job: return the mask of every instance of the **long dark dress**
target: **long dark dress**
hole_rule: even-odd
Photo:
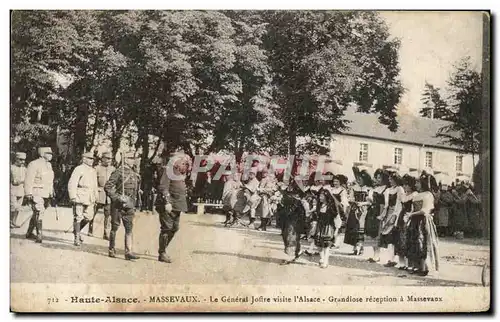
[[[423,210],[427,215],[420,215],[412,216],[407,230],[407,257],[409,261],[409,265],[413,267],[417,267],[420,260],[425,260],[429,262],[428,269],[433,269],[438,270],[438,242],[437,231],[432,216],[429,215],[429,209],[425,209],[425,199],[429,200],[433,199],[431,192],[426,192],[427,195],[419,194],[413,198],[413,207],[414,211],[418,211]],[[433,203],[433,200],[427,203],[427,208],[430,208]]]
[[[380,220],[376,218],[380,215],[382,210],[385,204],[385,200],[384,193],[387,188],[386,188],[380,193],[373,191],[373,204],[369,207],[367,216],[366,217],[366,235],[371,236],[369,237],[375,238],[379,236],[380,224]]]
[[[402,203],[402,210],[397,223],[396,230],[398,235],[398,239],[394,245],[395,247],[395,254],[401,257],[405,257],[407,254],[407,223],[404,222],[404,215],[412,211],[413,196],[416,195],[414,192],[412,197],[407,196],[407,200]]]
[[[316,239],[315,237],[316,245],[319,247],[325,248],[326,247],[331,247],[335,242],[335,224],[334,219],[338,214],[335,205],[327,205],[327,208],[322,209],[321,205],[318,205],[318,208],[316,212],[318,220],[317,230]]]
[[[347,219],[346,228],[344,239],[344,243],[354,246],[359,242],[363,242],[365,233],[365,223],[367,211],[368,206],[358,206],[357,202],[366,202],[369,192],[365,190],[353,190],[354,197],[354,201],[351,205],[350,211]]]

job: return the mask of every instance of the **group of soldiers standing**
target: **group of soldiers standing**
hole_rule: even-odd
[[[104,224],[103,239],[109,241],[109,257],[116,257],[116,233],[122,222],[125,230],[125,259],[130,260],[140,259],[132,252],[133,220],[136,211],[137,199],[140,194],[141,178],[136,169],[137,158],[133,152],[123,153],[121,165],[117,168],[111,165],[112,156],[110,152],[105,152],[101,155],[99,164],[94,168],[94,153],[87,152],[82,155],[82,163],[74,169],[68,182],[67,189],[73,212],[73,223],[74,245],[79,247],[83,241],[81,230],[88,225],[88,235],[92,237],[94,220],[98,211],[102,208],[104,215]],[[32,161],[25,167],[26,153],[16,152],[14,163],[11,167],[11,196],[10,207],[11,213],[10,228],[18,228],[17,219],[23,203],[30,205],[32,212],[26,237],[39,243],[43,241],[43,224],[44,214],[50,205],[55,205],[54,184],[54,173],[51,163],[53,155],[51,147],[43,147],[38,149],[39,158]],[[187,211],[185,180],[180,178],[187,173],[187,161],[179,157],[172,167],[177,179],[169,179],[167,171],[161,171],[155,204],[160,220],[160,226],[158,260],[164,262],[172,262],[166,252],[166,248],[172,240],[179,227],[179,213]],[[36,228],[36,234],[32,233]]]

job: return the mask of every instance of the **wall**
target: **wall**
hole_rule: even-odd
[[[375,139],[352,136],[341,134],[343,135],[335,135],[330,143],[330,157],[336,160],[341,160],[343,164],[342,167],[344,174],[353,180],[352,167],[354,162],[359,162],[360,143],[364,143],[368,144],[368,163],[372,165],[374,170],[382,167],[386,165],[390,166],[394,165],[394,148],[403,148],[403,153],[401,170],[406,172],[410,168],[416,168],[420,170],[425,169],[425,152],[429,151],[433,153],[433,165],[432,169],[435,171],[447,172],[453,181],[457,177],[455,157],[460,154],[452,150],[421,146],[394,142]],[[463,173],[472,176],[474,166],[471,154],[463,156]],[[477,164],[479,157],[475,156],[475,164]]]

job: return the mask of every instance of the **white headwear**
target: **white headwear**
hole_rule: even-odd
[[[39,149],[38,147],[38,152],[39,156],[42,156],[47,153],[52,153],[52,149],[49,147],[40,147]]]

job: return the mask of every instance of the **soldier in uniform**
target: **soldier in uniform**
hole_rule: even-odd
[[[98,210],[102,208],[104,213],[104,227],[103,240],[109,240],[110,219],[112,210],[111,207],[111,201],[109,197],[104,190],[104,186],[109,179],[115,168],[110,164],[112,157],[110,152],[104,152],[101,157],[101,161],[100,165],[97,165],[95,169],[96,169],[98,186],[98,196],[94,216],[89,224],[89,235],[91,236],[93,233],[93,223]]]
[[[172,169],[163,168],[158,188],[158,197],[156,201],[156,209],[159,214],[160,225],[159,246],[159,255],[158,260],[161,262],[172,263],[171,259],[166,253],[166,249],[171,242],[175,234],[179,228],[179,221],[181,212],[187,212],[187,210],[185,175],[188,169],[188,164],[185,157],[178,155],[173,155],[174,160]],[[173,173],[175,177],[170,178],[169,175]]]
[[[116,258],[115,247],[115,243],[116,233],[122,221],[125,229],[125,259],[130,260],[139,259],[139,256],[132,253],[132,240],[133,220],[135,213],[135,207],[140,185],[140,175],[132,169],[136,161],[134,152],[122,153],[122,166],[116,169],[111,175],[109,179],[104,186],[104,190],[111,199],[112,205],[111,231],[109,237],[109,257]]]
[[[277,188],[275,179],[273,175],[268,175],[268,169],[264,168],[261,173],[262,173],[262,179],[259,184],[257,191],[260,198],[260,202],[256,209],[256,212],[259,217],[261,217],[261,225],[256,229],[259,230],[266,231],[267,229],[268,221],[271,216],[272,209],[271,208],[270,199],[273,195]]]
[[[70,201],[73,206],[74,222],[73,220],[74,236],[74,246],[80,246],[82,240],[79,232],[86,226],[94,216],[95,203],[98,197],[97,180],[96,170],[92,166],[94,161],[94,157],[92,153],[88,152],[83,154],[83,159],[82,164],[76,167],[73,172],[68,183],[68,192]]]
[[[44,213],[49,204],[50,199],[54,197],[54,189],[53,185],[54,179],[54,173],[50,162],[52,159],[52,151],[50,147],[43,147],[38,149],[39,158],[29,163],[26,171],[26,175],[24,187],[26,200],[31,203],[33,214],[30,221],[26,237],[30,239],[36,238],[36,243],[42,243],[42,225]],[[37,235],[33,236],[33,229],[36,228]]]
[[[249,170],[248,180],[243,186],[246,190],[248,194],[247,204],[250,209],[250,219],[249,226],[255,229],[254,223],[256,219],[256,207],[260,204],[261,198],[258,193],[260,181],[256,178],[257,170],[255,167]]]
[[[10,210],[11,214],[10,219],[10,228],[17,228],[21,227],[16,224],[18,215],[22,205],[24,194],[24,184],[26,172],[25,162],[26,158],[26,154],[21,152],[17,152],[16,155],[15,164],[11,165],[10,174],[11,181],[10,192]]]

